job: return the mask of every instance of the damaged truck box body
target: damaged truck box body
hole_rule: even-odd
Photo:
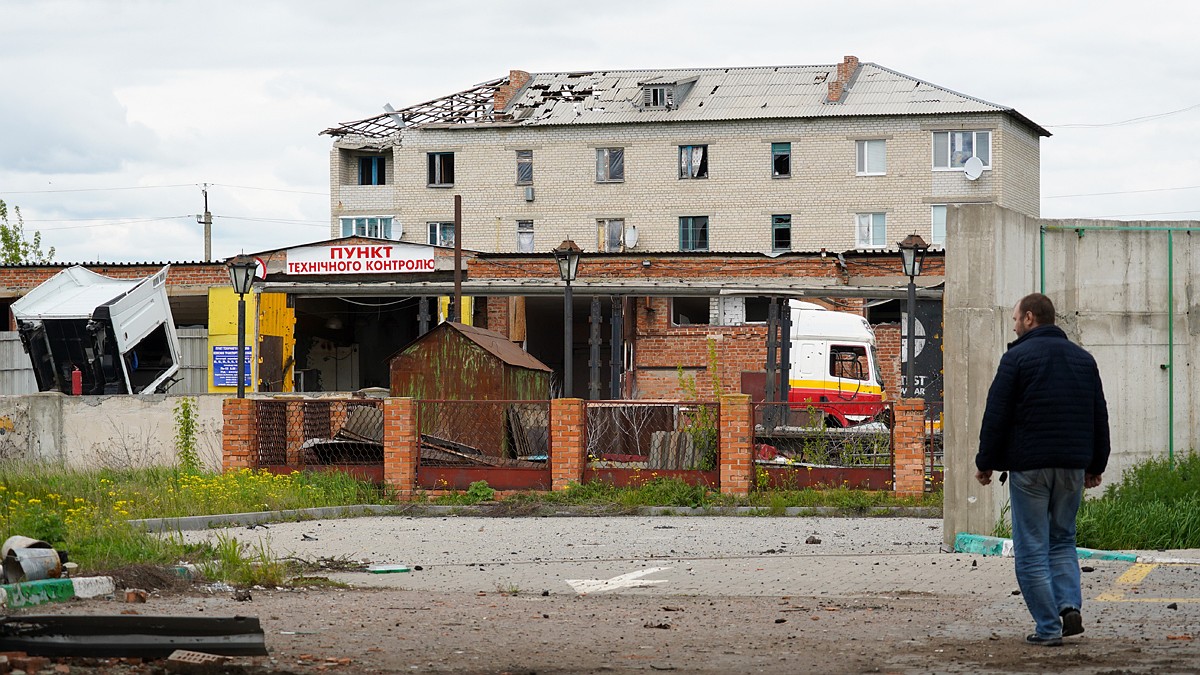
[[[139,279],[117,279],[101,275],[80,266],[73,266],[58,273],[15,302],[11,307],[24,349],[30,356],[39,390],[72,393],[72,374],[77,367],[81,373],[81,394],[144,394],[164,392],[173,382],[171,378],[180,368],[180,347],[166,293],[167,265],[151,276]]]

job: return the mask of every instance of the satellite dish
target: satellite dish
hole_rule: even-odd
[[[636,226],[630,226],[626,228],[624,238],[625,246],[628,248],[632,248],[636,247],[638,240],[638,231]]]
[[[983,167],[982,161],[976,156],[971,156],[964,164],[964,174],[967,179],[972,181],[976,180],[982,175]]]

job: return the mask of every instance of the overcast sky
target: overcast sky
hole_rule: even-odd
[[[603,4],[532,0],[501,2],[218,1],[0,0],[0,199],[22,208],[28,233],[38,229],[61,261],[182,261],[203,259],[201,183],[208,183],[215,258],[328,238],[328,138],[318,133],[338,123],[378,114],[386,102],[399,108],[470,87],[516,68],[533,72],[643,68],[834,64],[847,54],[1017,110],[1055,134],[1042,142],[1042,216],[1159,220],[1200,219],[1200,40],[1200,2],[939,2],[903,1],[818,2],[606,0]]]

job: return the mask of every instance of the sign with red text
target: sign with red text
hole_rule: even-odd
[[[426,246],[399,244],[344,244],[301,247],[287,250],[287,275],[369,274],[392,273],[418,273],[435,271],[434,248]]]

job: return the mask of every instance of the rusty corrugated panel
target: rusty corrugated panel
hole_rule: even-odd
[[[474,342],[509,365],[535,370],[551,372],[551,369],[502,335],[476,327],[448,321],[448,325],[455,329]]]
[[[390,362],[390,389],[393,396],[406,396],[426,400],[544,400],[548,398],[550,369],[499,334],[458,323],[445,322],[402,349]]]

